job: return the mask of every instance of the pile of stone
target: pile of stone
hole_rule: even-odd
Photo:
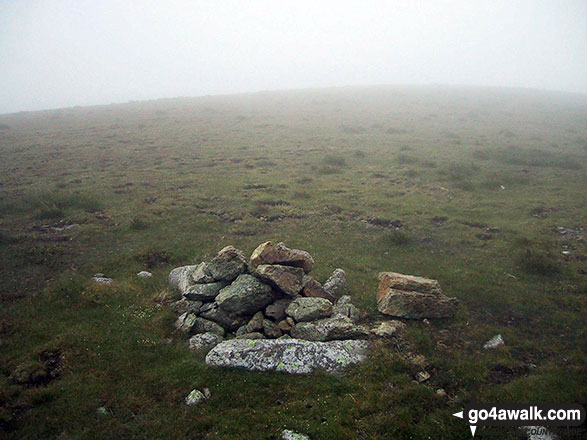
[[[439,284],[436,280],[390,272],[382,272],[378,275],[379,283],[377,295],[377,305],[380,312],[391,316],[409,319],[420,319],[449,318],[455,315],[458,305],[458,299],[447,296],[443,294]]]
[[[207,364],[242,367],[252,370],[279,370],[304,373],[319,367],[332,372],[363,359],[367,343],[357,340],[366,338],[370,332],[358,323],[359,311],[352,303],[350,297],[343,294],[347,288],[346,275],[342,269],[336,269],[324,284],[309,276],[315,261],[307,251],[287,248],[283,243],[266,242],[256,248],[248,260],[240,250],[232,246],[225,247],[210,261],[194,266],[184,266],[171,270],[168,283],[181,291],[182,299],[172,304],[172,309],[180,315],[176,323],[177,330],[190,335],[190,347],[196,349],[213,349],[206,358]]]

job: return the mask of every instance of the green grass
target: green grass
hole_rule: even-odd
[[[314,439],[363,438],[471,438],[467,426],[452,416],[474,397],[487,401],[587,402],[585,378],[586,242],[577,235],[559,233],[556,227],[585,228],[587,138],[585,98],[526,91],[380,87],[178,99],[74,109],[20,114],[0,116],[0,123],[10,127],[0,138],[0,437],[11,439],[55,438],[72,439],[131,438],[277,439],[283,427],[302,432]],[[172,333],[174,316],[165,307],[174,295],[165,287],[170,268],[211,259],[220,248],[231,243],[249,254],[266,239],[308,250],[316,260],[315,275],[323,282],[336,266],[346,269],[353,301],[375,318],[376,272],[392,271],[437,278],[447,295],[459,297],[461,306],[455,319],[410,323],[403,341],[375,342],[368,361],[338,377],[317,373],[303,377],[206,368],[202,355],[188,352],[185,340]],[[45,377],[48,353],[59,353],[59,376],[45,384],[29,387],[14,380],[19,372]],[[197,408],[184,408],[183,399],[195,387],[210,387],[213,398]],[[420,368],[410,362],[406,353],[423,356],[430,380],[420,384],[413,381]],[[494,351],[483,351],[482,344],[499,332],[507,344]],[[113,286],[95,286],[89,279],[97,271],[115,279]],[[536,365],[523,374],[499,377],[500,365],[521,372],[531,364]],[[134,276],[140,269],[154,272],[148,281]],[[518,438],[516,431],[504,431],[499,438]],[[445,388],[449,398],[438,397],[436,389]]]

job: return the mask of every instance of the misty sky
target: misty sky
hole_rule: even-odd
[[[587,93],[587,0],[548,0],[358,1],[302,0],[236,1],[222,0],[196,1],[55,0],[51,1],[0,0],[0,113],[159,98],[277,89],[378,84],[451,84],[525,87]]]

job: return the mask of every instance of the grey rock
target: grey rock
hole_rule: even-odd
[[[252,340],[261,339],[265,339],[265,335],[259,332],[250,332],[252,333],[247,333],[240,335],[235,336],[234,340],[235,339],[248,339]]]
[[[360,317],[360,313],[357,307],[351,303],[351,296],[345,295],[340,297],[333,308],[332,316],[342,316],[350,318],[355,323]]]
[[[273,295],[271,287],[252,276],[247,274],[241,274],[232,284],[222,289],[216,298],[219,307],[230,313],[238,314],[242,315],[255,313],[262,309],[273,301]]]
[[[287,317],[287,318],[279,322],[278,325],[281,331],[285,332],[289,332],[294,327],[295,323],[295,322],[291,317]]]
[[[276,321],[282,321],[286,316],[285,310],[290,303],[291,303],[292,299],[288,298],[283,298],[285,299],[280,299],[267,306],[264,313],[267,318],[270,318]]]
[[[211,332],[223,336],[225,332],[221,326],[214,322],[197,316],[193,313],[185,312],[177,320],[175,325],[177,329],[185,333],[194,334]]]
[[[217,296],[221,289],[227,286],[228,283],[224,281],[217,282],[202,284],[195,284],[190,286],[183,292],[183,296],[191,300],[211,301]]]
[[[300,322],[295,325],[290,332],[292,337],[302,339],[314,341],[324,341],[344,339],[362,339],[368,337],[368,332],[365,328],[355,325],[348,317],[334,317],[308,322]]]
[[[282,436],[282,440],[311,440],[308,436],[301,434],[291,430],[283,430],[281,434]]]
[[[394,320],[384,321],[377,326],[371,329],[371,333],[376,336],[381,337],[390,337],[400,332],[405,329],[406,325],[400,321]]]
[[[218,308],[218,304],[215,302],[205,302],[207,303],[203,303],[200,309],[200,312],[205,312],[215,308]]]
[[[277,339],[283,340],[281,339],[292,339],[292,337],[288,334],[286,333],[284,334]]]
[[[226,328],[230,330],[235,330],[247,322],[244,317],[235,316],[220,308],[216,302],[212,303],[207,303],[205,306],[206,310],[202,312],[204,305],[200,310],[200,316],[209,320],[213,321]]]
[[[179,316],[175,323],[175,328],[180,331],[184,333],[190,333],[194,325],[197,316],[193,313],[189,312],[185,312]]]
[[[265,264],[257,266],[255,273],[256,275],[276,288],[287,295],[294,297],[299,294],[302,289],[304,272],[301,268],[278,265],[270,265]]]
[[[210,332],[205,332],[207,333],[198,334],[191,337],[188,342],[188,345],[191,350],[210,350],[224,340],[220,335]]]
[[[178,289],[181,291],[186,288],[191,284],[191,276],[192,272],[196,269],[196,266],[191,265],[189,266],[183,266],[173,269],[170,273],[168,277],[168,281],[170,286]]]
[[[324,290],[329,294],[335,297],[339,297],[345,293],[348,287],[347,279],[346,278],[346,274],[343,269],[338,268],[333,271],[332,274],[323,285]]]
[[[193,283],[198,284],[203,284],[210,283],[214,282],[214,278],[210,272],[205,262],[202,262],[195,268],[191,276]]]
[[[249,333],[255,332],[259,332],[263,330],[263,324],[264,318],[263,313],[259,311],[250,319],[248,323],[238,328],[235,335],[240,336]]]
[[[458,305],[458,300],[441,294],[432,294],[402,291],[388,288],[384,294],[379,296],[377,304],[379,312],[392,316],[411,319],[436,318],[449,318],[455,315]]]
[[[300,267],[308,274],[312,269],[314,264],[314,260],[308,252],[301,250],[287,248],[283,242],[275,244],[269,241],[258,246],[253,252],[250,259],[251,265],[253,269],[262,264],[277,264],[287,266]]]
[[[177,314],[182,314],[186,312],[197,314],[202,306],[202,301],[193,301],[182,298],[182,299],[174,302],[170,304],[170,310]]]
[[[227,246],[218,252],[217,256],[208,263],[207,263],[206,268],[215,280],[222,281],[232,281],[238,276],[246,271],[248,264],[247,259],[241,251],[231,246]]]
[[[241,368],[253,371],[278,371],[301,374],[309,373],[318,368],[331,372],[338,372],[348,366],[362,361],[366,358],[367,342],[354,340],[322,342],[314,342],[295,339],[268,339],[262,340],[240,339],[232,339],[218,345],[206,355],[206,364],[215,366]]]
[[[316,298],[300,297],[292,301],[286,309],[286,314],[292,317],[296,322],[315,320],[329,316],[332,312],[333,307],[331,302],[324,298]]]
[[[152,277],[152,273],[147,271],[141,271],[137,273],[137,276],[141,278],[150,278]]]
[[[505,344],[504,340],[501,334],[498,334],[493,337],[488,341],[484,344],[483,348],[486,349],[494,349],[500,346]]]
[[[185,404],[189,406],[193,406],[201,403],[205,401],[206,399],[205,395],[200,391],[196,389],[193,389],[186,398],[185,400]]]
[[[265,319],[264,321],[263,319],[263,331],[265,335],[269,338],[279,338],[282,334],[282,332],[278,325],[273,322],[273,321]]]
[[[100,276],[95,276],[91,278],[95,283],[107,285],[112,283],[114,280],[111,278]]]

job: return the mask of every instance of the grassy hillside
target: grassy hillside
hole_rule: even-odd
[[[0,115],[0,437],[80,439],[123,438],[277,439],[282,428],[294,429],[316,439],[471,438],[467,425],[452,416],[474,397],[480,401],[530,401],[587,403],[586,340],[587,245],[585,241],[587,170],[587,97],[521,90],[375,87],[313,90],[167,100]],[[387,270],[436,278],[448,295],[459,297],[462,305],[455,320],[409,323],[405,344],[424,357],[431,379],[421,385],[412,377],[421,367],[401,356],[401,347],[383,342],[374,345],[369,361],[339,377],[318,373],[304,377],[211,369],[172,330],[173,315],[165,306],[173,297],[165,281],[171,267],[209,259],[228,243],[248,253],[265,240],[285,241],[288,246],[308,250],[316,260],[316,275],[324,280],[336,266],[346,269],[355,303],[375,316],[376,272]],[[197,408],[184,408],[182,401],[192,388],[209,386],[213,398]],[[481,349],[483,342],[500,332],[507,344],[494,352]],[[112,287],[94,285],[89,278],[98,271],[117,280]],[[518,432],[485,429],[476,435],[518,439]],[[153,271],[153,279],[143,281],[134,275],[141,270]]]

